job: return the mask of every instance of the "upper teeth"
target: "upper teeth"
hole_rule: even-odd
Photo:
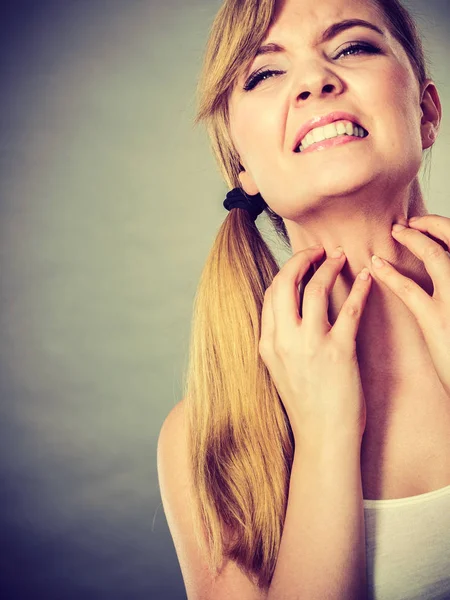
[[[365,130],[361,127],[348,121],[337,121],[327,125],[315,128],[308,133],[301,141],[297,150],[301,152],[312,144],[344,134],[351,136],[352,135],[359,137],[365,137]]]

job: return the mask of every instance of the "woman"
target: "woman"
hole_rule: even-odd
[[[178,555],[189,599],[324,598],[450,598],[450,259],[446,251],[450,237],[450,218],[427,213],[417,175],[425,152],[437,139],[442,113],[438,92],[427,73],[421,42],[411,17],[397,0],[225,0],[213,24],[200,83],[200,106],[197,121],[205,121],[221,171],[232,190],[224,205],[229,211],[205,266],[197,294],[185,399],[175,407],[164,423],[158,445],[158,469],[165,512]],[[293,255],[280,270],[253,220],[263,207]],[[374,254],[384,259],[379,269]],[[395,222],[405,228],[393,232]]]

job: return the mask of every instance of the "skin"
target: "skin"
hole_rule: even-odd
[[[429,294],[433,294],[433,283],[421,260],[392,236],[392,223],[406,224],[409,217],[428,214],[421,192],[415,184],[425,150],[436,141],[442,114],[438,91],[430,79],[420,87],[403,47],[388,32],[382,17],[371,4],[353,0],[285,0],[264,42],[277,42],[288,48],[286,53],[258,56],[237,82],[230,98],[230,133],[244,168],[239,178],[247,194],[260,193],[271,208],[284,219],[294,253],[320,242],[325,248],[324,260],[338,245],[343,247],[347,260],[329,296],[329,322],[333,325],[358,273],[366,266],[373,276],[372,286],[360,325],[357,340],[358,358],[367,406],[367,424],[363,448],[363,465],[367,474],[365,498],[382,495],[374,476],[380,465],[364,460],[392,438],[411,454],[410,438],[417,429],[425,433],[424,443],[416,436],[417,457],[411,457],[411,468],[421,469],[418,461],[424,452],[441,451],[450,427],[450,402],[434,370],[427,346],[413,314],[397,296],[376,277],[371,259],[373,253],[387,260],[402,274],[410,278]],[[300,126],[314,116],[327,114],[335,109],[356,114],[369,134],[366,139],[305,154],[293,153],[292,149]],[[316,45],[315,40],[330,23],[357,17],[372,22],[383,30],[385,37],[362,26],[348,29],[322,45]],[[247,77],[261,67],[283,71],[262,81],[249,93],[241,89]],[[373,44],[382,50],[379,54],[359,53],[337,56],[349,43],[359,41]],[[446,454],[449,458],[435,478],[436,483],[450,483],[450,449],[448,445]]]

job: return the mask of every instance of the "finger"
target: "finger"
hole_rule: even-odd
[[[408,221],[410,228],[416,229],[429,235],[446,250],[448,251],[450,247],[450,218],[433,214],[425,215]]]
[[[417,284],[411,279],[402,275],[386,260],[374,256],[372,257],[373,269],[372,274],[392,291],[396,295],[400,298],[413,314],[422,328],[425,327],[427,316],[433,312],[433,304],[434,300]],[[381,262],[381,266],[377,265],[377,259]]]
[[[332,329],[333,335],[342,340],[347,339],[348,341],[355,342],[359,326],[371,287],[372,279],[368,268],[366,266],[356,277],[349,295],[343,305]],[[366,280],[362,279],[363,273],[368,276]]]
[[[292,332],[292,328],[298,326],[302,320],[300,316],[299,305],[300,302],[298,286],[313,262],[319,260],[324,251],[323,246],[318,246],[305,249],[294,254],[283,266],[274,278],[271,285],[272,289],[272,298],[273,318],[275,323],[276,333],[282,340]]]
[[[322,263],[324,259],[322,258],[311,266],[310,267],[302,279],[299,288],[299,307],[300,317],[303,317],[302,311],[303,303],[304,292],[307,285],[315,273],[317,269]]]
[[[405,246],[418,258],[423,261],[425,267],[432,280],[434,289],[434,296],[438,298],[443,298],[450,294],[450,258],[444,248],[439,244],[422,233],[411,228],[406,228],[400,231],[396,231],[392,230],[393,237],[400,243]]]
[[[319,332],[323,334],[328,332],[331,326],[328,320],[328,309],[330,292],[335,283],[337,277],[346,262],[345,253],[338,257],[332,255],[322,264],[313,276],[305,289],[302,308],[303,322],[306,334],[310,333]]]

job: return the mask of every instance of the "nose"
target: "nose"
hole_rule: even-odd
[[[310,74],[306,74],[304,70],[300,78],[296,78],[293,88],[292,98],[292,102],[296,105],[305,100],[311,95],[316,98],[320,98],[326,95],[336,95],[341,94],[344,86],[342,82],[336,74],[322,68],[311,69]]]

